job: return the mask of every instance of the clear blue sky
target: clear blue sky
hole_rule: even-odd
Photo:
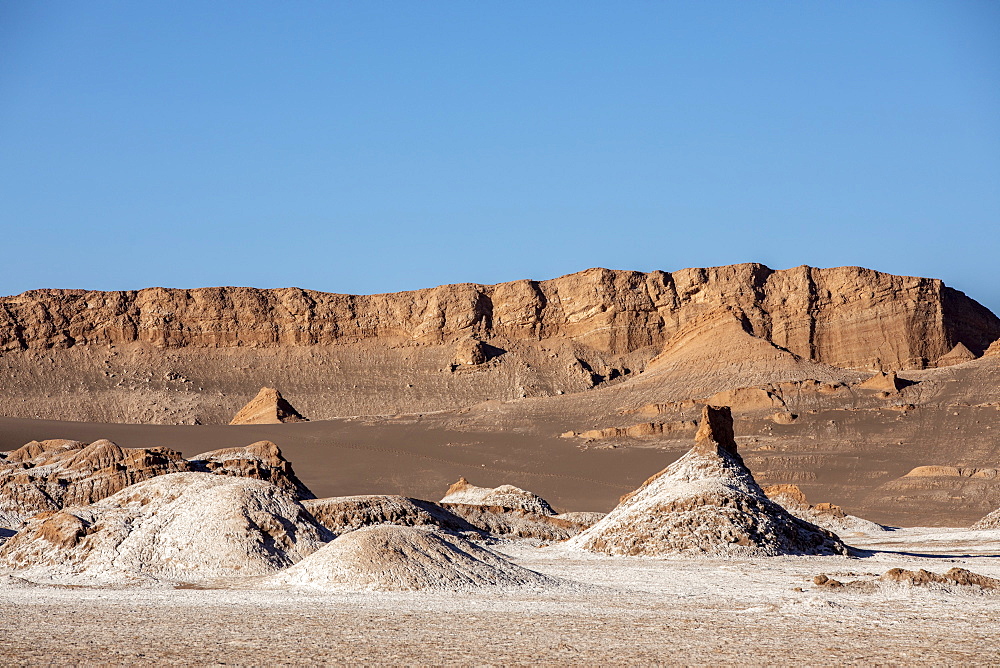
[[[41,287],[121,289],[218,285],[297,286],[336,292],[385,292],[451,283],[549,278],[593,266],[646,270],[760,261],[773,267],[862,265],[888,272],[938,277],[1000,312],[1000,1],[813,2],[515,2],[246,2],[66,2],[0,0],[0,294]]]

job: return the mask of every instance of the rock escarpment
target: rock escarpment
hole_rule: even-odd
[[[569,544],[591,551],[617,555],[705,554],[719,556],[771,556],[783,554],[844,554],[848,550],[834,534],[793,516],[765,495],[739,456],[734,439],[730,409],[705,406],[694,447],[676,462],[648,480],[637,490],[624,496],[620,504],[602,520],[570,540]]]
[[[276,445],[265,440],[245,447],[216,450],[186,460],[179,452],[165,448],[122,448],[110,441],[103,439],[89,443],[57,439],[30,442],[0,460],[0,528],[13,528],[36,513],[59,510],[65,507],[90,504],[112,495],[129,486],[162,475],[184,472],[209,472],[220,475],[260,479],[272,483],[300,500],[314,497],[298,478]]]
[[[712,268],[648,273],[594,269],[545,281],[519,281],[494,285],[458,284],[410,292],[363,296],[334,294],[291,288],[272,290],[227,287],[186,290],[158,288],[118,292],[90,292],[79,290],[35,290],[0,300],[0,351],[143,343],[161,347],[260,347],[328,345],[363,341],[441,343],[462,339],[513,341],[566,338],[605,352],[622,354],[648,346],[660,347],[687,323],[708,312],[723,309],[738,313],[749,332],[801,357],[837,366],[893,369],[919,367],[944,356],[960,343],[978,355],[1000,336],[1000,320],[981,305],[934,279],[895,276],[855,267],[821,269],[804,266],[778,272],[756,263]]]

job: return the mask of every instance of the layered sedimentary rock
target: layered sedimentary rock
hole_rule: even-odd
[[[1000,320],[981,305],[934,279],[895,276],[855,267],[820,269],[805,266],[777,272],[759,264],[648,273],[594,269],[546,281],[519,281],[495,285],[460,284],[410,292],[363,296],[331,294],[293,288],[270,290],[226,287],[185,290],[158,288],[118,292],[89,292],[78,290],[35,290],[0,301],[0,350],[40,349],[139,342],[161,347],[258,347],[324,345],[362,341],[440,343],[461,339],[514,341],[567,337],[597,350],[621,354],[648,346],[660,347],[683,326],[707,312],[723,309],[739,314],[749,332],[799,356],[837,366],[892,369],[922,366],[949,353],[959,342],[978,355],[1000,336]]]
[[[0,548],[0,566],[33,577],[84,576],[101,579],[144,576],[191,583],[213,577],[263,575],[291,566],[333,538],[293,497],[269,482],[189,472],[164,475],[132,485],[94,504],[39,514]]]
[[[470,524],[458,516],[431,502],[395,495],[358,495],[327,498],[303,501],[304,505],[318,521],[335,534],[342,534],[365,527],[386,524],[409,526],[435,527],[449,531],[464,533],[481,533],[480,528]]]
[[[254,478],[270,482],[297,498],[314,498],[312,494],[296,476],[290,464],[273,443],[262,441],[246,447],[215,450],[186,460],[179,452],[165,448],[123,448],[105,439],[87,443],[57,439],[31,442],[0,459],[0,528],[17,526],[26,519],[40,512],[57,510],[70,506],[90,504],[112,495],[129,486],[162,475],[183,472],[209,472],[220,475]]]
[[[621,503],[601,521],[570,540],[570,544],[591,551],[617,555],[709,554],[719,556],[772,556],[782,554],[846,554],[847,548],[833,533],[795,517],[764,494],[737,452],[730,409],[705,405],[693,448],[677,461],[648,480],[639,489],[622,497]]]

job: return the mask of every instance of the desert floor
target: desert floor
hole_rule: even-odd
[[[899,530],[845,539],[868,553],[863,557],[784,557],[747,560],[620,558],[599,557],[556,546],[543,548],[511,543],[494,546],[522,565],[572,582],[568,586],[545,590],[498,593],[356,593],[304,590],[247,589],[237,582],[215,589],[42,587],[0,575],[0,663],[7,665],[93,663],[262,665],[320,663],[462,664],[695,664],[699,665],[775,663],[817,665],[930,663],[996,665],[1000,660],[1000,594],[968,587],[934,585],[918,587],[872,581],[890,568],[924,569],[941,573],[955,566],[1000,578],[1000,532],[934,528]],[[834,589],[813,585],[813,578],[821,573],[845,582],[862,581],[869,585]]]

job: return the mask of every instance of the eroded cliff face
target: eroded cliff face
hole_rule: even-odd
[[[291,288],[269,290],[227,287],[186,290],[158,288],[118,292],[36,290],[0,300],[0,351],[141,343],[163,348],[200,347],[204,348],[309,346],[367,342],[441,344],[466,336],[498,343],[564,338],[614,356],[663,344],[684,325],[709,312],[724,309],[734,312],[752,333],[802,357],[846,368],[887,369],[917,368],[933,363],[960,342],[979,356],[1000,334],[1000,319],[973,300],[933,279],[896,276],[856,267],[820,269],[805,266],[776,272],[758,263],[712,268],[648,273],[594,269],[546,281],[519,281],[495,285],[458,284],[410,292],[363,296],[334,294]]]

